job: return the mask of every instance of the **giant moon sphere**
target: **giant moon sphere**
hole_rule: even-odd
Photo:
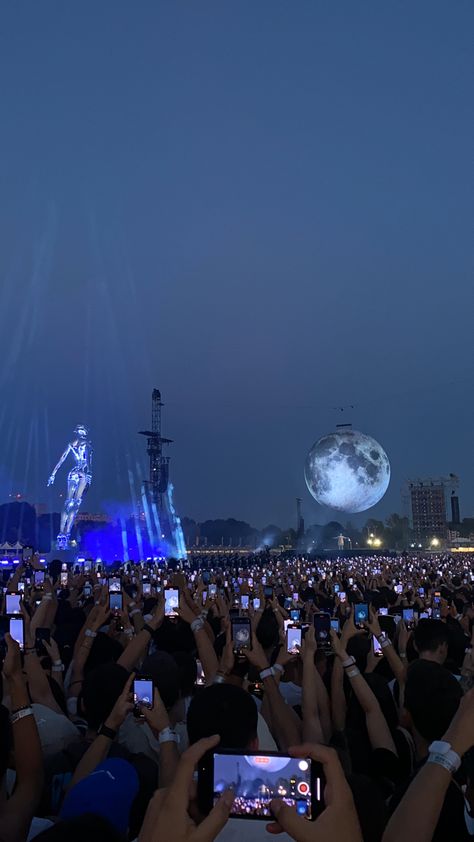
[[[390,465],[387,455],[379,443],[371,437],[355,430],[348,429],[334,432],[319,439],[313,446],[307,456],[305,466],[305,480],[311,494],[320,504],[341,512],[354,513],[365,511],[375,505],[385,495],[390,479]]]

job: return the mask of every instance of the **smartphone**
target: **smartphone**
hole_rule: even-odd
[[[44,584],[45,576],[45,572],[42,570],[38,571],[35,571],[34,576],[34,582],[35,586],[40,587]]]
[[[121,590],[121,578],[119,577],[109,577],[108,580],[108,587],[109,593],[118,592],[122,591]]]
[[[340,589],[340,585],[337,583],[335,583],[334,586],[334,591],[336,594],[339,593]]]
[[[297,654],[301,651],[302,634],[302,630],[298,627],[291,626],[287,628],[286,636],[287,638],[287,651],[293,654]]]
[[[441,618],[441,609],[438,607],[433,607],[432,612],[432,616],[431,614],[432,619],[436,619],[440,620]]]
[[[380,607],[378,611],[379,615],[382,616],[387,616],[388,614],[388,608],[386,607]]]
[[[21,593],[7,593],[5,603],[5,614],[21,614]]]
[[[67,572],[68,569],[67,564],[68,563],[63,562],[61,566],[61,571],[63,572]]]
[[[372,636],[372,643],[374,655],[377,657],[382,657],[383,655],[383,651],[381,646],[378,640],[375,636]]]
[[[339,597],[339,601],[342,603],[346,602],[347,597],[346,596],[346,592],[342,591],[340,591],[338,595]]]
[[[332,630],[339,634],[340,632],[340,623],[339,619],[335,618],[331,618],[331,622],[330,625]]]
[[[141,708],[143,706],[149,709],[153,709],[153,682],[151,678],[147,677],[142,677],[134,679],[133,686],[134,708],[134,715],[138,718],[144,718]]]
[[[215,584],[209,584],[208,590],[208,594],[210,599],[216,599],[217,593],[217,585]]]
[[[424,596],[425,594],[425,588],[423,587],[419,587],[418,589],[418,593],[420,596]]]
[[[121,592],[112,591],[114,592],[109,592],[109,602],[110,610],[115,613],[120,613],[123,609],[123,596]]]
[[[61,588],[67,588],[68,584],[68,573],[66,572],[61,572],[60,577],[60,584]]]
[[[360,603],[355,605],[354,612],[354,619],[355,625],[360,628],[364,628],[364,623],[368,622],[369,616],[368,608],[368,604],[364,603]]]
[[[10,617],[9,624],[9,632],[12,638],[17,641],[19,645],[22,652],[24,648],[24,621],[23,617],[14,616],[16,617]]]
[[[33,548],[31,547],[24,547],[23,549],[22,558],[23,562],[30,562],[33,556]]]
[[[314,617],[315,638],[319,646],[330,646],[330,637],[331,619],[329,614],[315,614]]]
[[[253,601],[253,606],[254,610],[259,610],[260,608],[260,599],[258,598],[254,598]]]
[[[238,654],[246,650],[251,649],[251,628],[250,619],[247,617],[233,617],[231,620],[231,627],[233,646],[234,652]]]
[[[352,586],[354,582],[353,577],[349,577],[348,581],[350,586]]]
[[[409,627],[413,626],[414,622],[414,612],[413,608],[404,608],[402,611],[402,616],[404,621],[407,626],[408,627]]]
[[[200,660],[196,660],[197,670],[195,684],[197,686],[204,686],[206,682],[205,676],[203,670],[202,665]]]
[[[308,758],[297,758],[275,752],[220,752],[209,753],[203,757],[198,770],[198,802],[203,813],[207,814],[217,802],[224,790],[232,787],[234,792],[234,801],[230,814],[231,818],[269,821],[272,817],[270,805],[272,798],[283,798],[287,804],[295,808],[297,815],[312,821],[324,810],[323,796],[325,783],[322,765]]]
[[[241,608],[245,610],[248,610],[249,606],[249,596],[247,595],[242,595],[240,600],[241,604]]]
[[[144,595],[150,595],[151,593],[151,583],[149,582],[143,582],[142,587],[143,596]]]
[[[299,594],[296,592],[295,592],[292,594],[293,602],[297,603],[299,600]]]
[[[48,654],[46,649],[44,646],[45,639],[49,644],[51,637],[51,633],[49,628],[37,628],[35,635],[35,646],[38,656],[45,656]]]
[[[92,586],[89,584],[85,584],[83,589],[83,593],[86,598],[90,597],[92,594]]]
[[[272,599],[273,597],[273,587],[271,586],[265,586],[264,589],[264,595],[266,599]]]
[[[403,592],[403,587],[401,584],[397,584],[394,588],[395,593],[400,594]]]
[[[293,623],[297,623],[300,621],[301,617],[301,613],[299,609],[291,609],[290,612],[290,618]]]
[[[177,616],[179,605],[179,589],[175,588],[165,588],[164,592],[165,600],[165,616],[172,617]]]

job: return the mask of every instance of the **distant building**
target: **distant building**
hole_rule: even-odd
[[[426,479],[409,482],[409,489],[413,535],[415,542],[425,547],[435,538],[445,540],[447,536],[446,491],[446,482],[442,479]]]

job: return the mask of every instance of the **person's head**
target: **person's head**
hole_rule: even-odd
[[[404,695],[404,707],[408,715],[408,724],[419,738],[427,744],[440,739],[447,729],[458,708],[462,694],[462,690],[459,683],[450,672],[441,665],[435,662],[423,659],[419,659],[409,666]]]
[[[158,690],[164,705],[169,710],[175,705],[179,698],[180,694],[180,673],[178,665],[174,657],[166,652],[158,651],[153,654],[146,657],[142,665],[141,672],[144,676],[149,676],[152,680],[154,685]]]
[[[279,640],[279,630],[278,623],[275,617],[274,612],[270,609],[264,610],[257,626],[256,633],[257,638],[264,651],[278,646]]]
[[[447,658],[449,637],[448,630],[445,623],[440,620],[432,619],[421,619],[415,627],[413,638],[415,648],[421,659],[433,661],[439,664],[443,664]]]
[[[81,697],[82,712],[90,728],[96,730],[108,717],[123,689],[129,675],[126,669],[114,663],[100,666],[88,673],[84,680]]]
[[[100,816],[108,821],[119,834],[126,834],[130,824],[130,815],[133,802],[139,791],[139,780],[137,772],[132,764],[122,758],[106,758],[89,775],[78,782],[67,794],[61,809],[60,818],[65,819],[77,819],[84,815],[93,814]]]
[[[197,675],[197,662],[190,652],[174,652],[173,657],[178,667],[179,677],[180,697],[185,698],[191,696],[194,692]]]
[[[258,722],[258,713],[256,705],[251,695],[241,688],[234,685],[223,683],[210,686],[205,688],[193,698],[188,710],[187,723],[189,742],[193,744],[202,738],[219,734],[221,739],[220,747],[231,749],[245,749],[258,750],[257,728]]]

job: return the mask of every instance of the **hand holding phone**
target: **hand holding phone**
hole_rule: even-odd
[[[251,629],[250,619],[247,617],[231,617],[231,629],[234,654],[242,654],[243,652],[252,648]]]
[[[147,677],[135,678],[133,685],[134,711],[134,717],[145,719],[142,708],[146,708],[150,710],[153,708],[153,682],[151,678]]]

